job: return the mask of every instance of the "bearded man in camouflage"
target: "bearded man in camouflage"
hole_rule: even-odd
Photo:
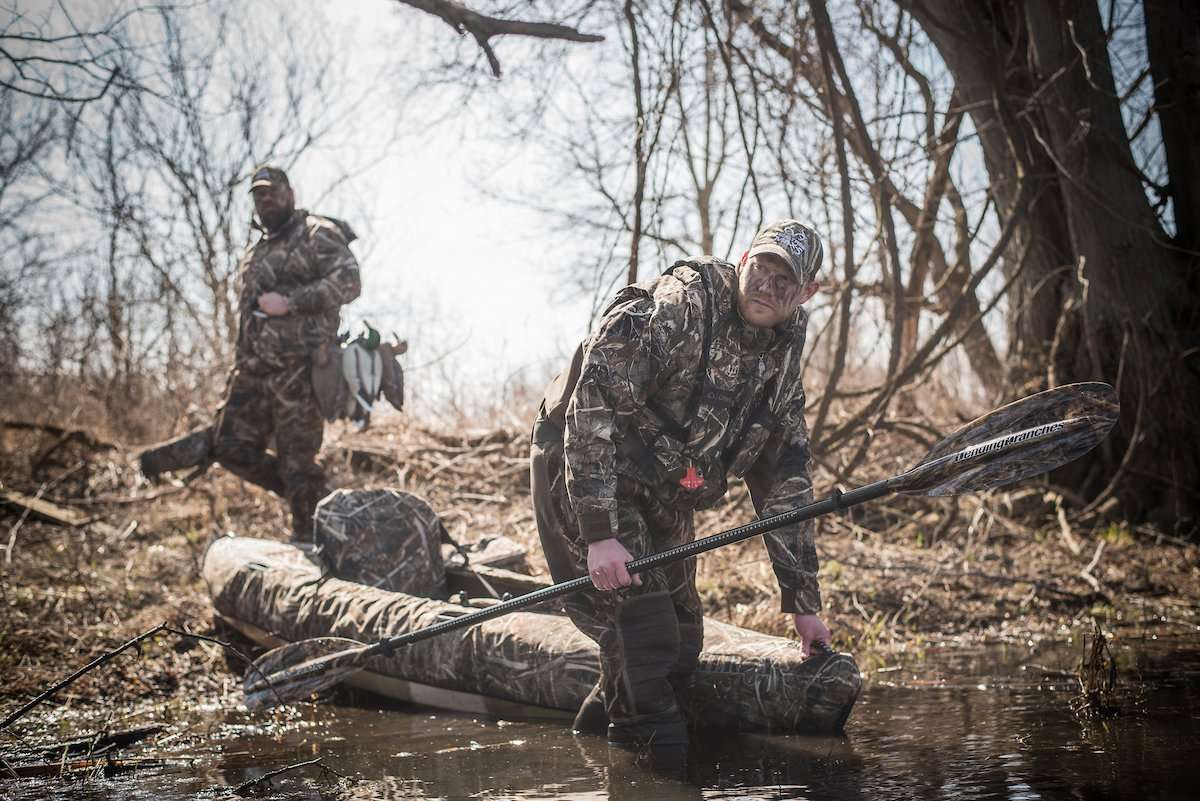
[[[601,648],[600,680],[575,719],[577,730],[599,733],[606,723],[610,743],[686,750],[687,732],[682,710],[703,639],[701,603],[695,585],[695,560],[688,560],[631,577],[625,563],[694,539],[693,510],[712,506],[725,495],[728,474],[745,478],[758,514],[766,517],[812,501],[801,365],[808,316],[801,306],[820,288],[815,278],[822,259],[822,241],[812,228],[789,218],[762,228],[737,266],[709,257],[678,262],[660,277],[622,288],[570,365],[548,389],[533,430],[531,457],[532,493],[540,539],[555,582],[590,574],[597,591],[578,593],[565,602],[572,621]],[[822,607],[810,521],[763,534],[781,592],[781,612],[791,614],[805,654],[816,642],[828,642],[829,632],[818,616]]]
[[[356,237],[346,224],[295,208],[295,197],[286,173],[277,167],[265,166],[254,171],[250,191],[264,234],[243,254],[238,271],[239,319],[234,366],[229,377],[225,400],[213,425],[141,454],[142,471],[151,477],[163,471],[216,461],[245,480],[287,498],[292,517],[293,540],[311,541],[315,505],[327,492],[326,476],[315,460],[323,438],[323,419],[311,381],[312,357],[321,346],[336,342],[340,307],[360,295],[359,265],[347,245]],[[275,455],[266,451],[273,434]]]

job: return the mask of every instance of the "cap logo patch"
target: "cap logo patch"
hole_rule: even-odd
[[[803,229],[798,227],[789,227],[774,235],[773,240],[779,245],[791,253],[797,264],[804,265],[806,261],[809,239],[808,233]]]
[[[263,179],[270,180],[271,176],[268,170],[262,169],[253,175],[253,180],[258,180]]]

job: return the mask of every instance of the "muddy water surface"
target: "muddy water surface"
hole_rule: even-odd
[[[0,781],[0,799],[227,799],[232,787],[278,767],[319,757],[346,778],[322,774],[315,766],[276,778],[261,799],[792,799],[1168,799],[1200,799],[1200,636],[1192,636],[1136,640],[1114,647],[1125,681],[1121,716],[1108,720],[1081,719],[1068,707],[1075,688],[1059,671],[1070,670],[1079,658],[1079,645],[943,650],[872,668],[873,679],[848,723],[845,738],[771,737],[708,732],[693,749],[687,782],[658,779],[597,738],[571,736],[563,724],[498,721],[430,710],[305,706],[264,714],[197,712],[171,729],[183,733],[146,750],[171,761],[171,765],[89,782]]]

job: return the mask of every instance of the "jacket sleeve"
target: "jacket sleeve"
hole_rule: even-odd
[[[778,433],[769,440],[759,460],[747,474],[746,479],[759,518],[778,514],[812,502],[813,496],[810,469],[811,458],[807,428],[804,418],[805,395],[800,390],[789,402],[781,417]],[[781,592],[781,611],[790,613],[817,614],[823,608],[818,580],[818,559],[813,537],[813,520],[807,520],[765,533],[763,537]]]
[[[235,342],[235,357],[239,363],[250,356],[251,351],[250,347],[248,327],[254,307],[251,303],[247,283],[247,267],[250,256],[250,251],[243,255],[239,265],[236,280],[235,290],[238,298],[238,329]]]
[[[587,343],[579,379],[566,410],[564,446],[566,487],[584,539],[590,542],[618,536],[616,488],[616,446],[622,418],[628,418],[643,409],[668,361],[676,353],[688,305],[643,296],[617,305],[604,316],[595,335]]]
[[[361,289],[358,263],[349,248],[345,237],[334,223],[322,221],[310,225],[308,245],[320,276],[317,280],[299,287],[291,292],[288,299],[291,309],[300,314],[313,314],[337,308],[350,302],[359,296]]]

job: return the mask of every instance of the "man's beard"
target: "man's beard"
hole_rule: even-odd
[[[290,218],[293,212],[293,208],[282,208],[266,212],[260,213],[261,221],[268,232],[274,232],[280,229]]]

